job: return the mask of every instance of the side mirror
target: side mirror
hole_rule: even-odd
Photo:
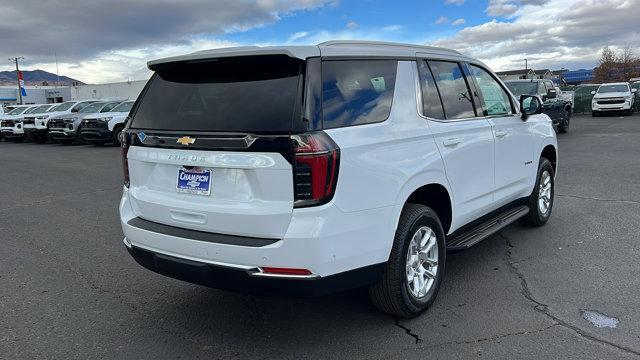
[[[591,91],[591,95],[595,95],[596,93],[596,91]]]
[[[520,107],[521,117],[523,121],[526,121],[530,115],[533,115],[542,113],[542,102],[541,98],[535,95],[520,95]]]
[[[547,99],[552,99],[557,98],[557,91],[554,89],[549,89],[547,93]]]

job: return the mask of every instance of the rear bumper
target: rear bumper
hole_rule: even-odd
[[[370,284],[379,279],[383,265],[388,259],[395,232],[394,212],[398,209],[392,206],[356,212],[343,212],[332,203],[312,208],[296,209],[283,239],[267,239],[245,238],[217,240],[214,236],[231,237],[235,236],[215,234],[187,229],[179,225],[156,224],[160,227],[148,226],[133,219],[139,219],[130,202],[128,189],[124,188],[120,209],[121,223],[129,251],[138,250],[153,254],[153,259],[178,259],[173,262],[190,264],[184,268],[195,274],[187,276],[181,271],[174,274],[147,264],[143,266],[160,273],[194,283],[241,292],[275,294],[279,290],[294,296],[312,296]],[[303,280],[328,288],[320,290],[303,290],[299,284],[290,287],[267,276],[256,276],[255,271],[263,267],[307,269],[314,275]],[[230,285],[218,278],[229,275],[236,282],[239,273],[250,280],[240,281],[238,285]],[[299,278],[281,276],[278,280],[303,281]],[[347,277],[349,281],[324,280],[324,278]],[[263,281],[268,285],[266,291],[254,283]],[[171,226],[175,230],[168,231],[162,226]],[[234,272],[221,271],[217,268],[230,269]]]
[[[349,289],[368,285],[376,281],[381,275],[385,264],[378,264],[326,277],[309,279],[277,278],[266,278],[251,276],[251,269],[245,270],[214,265],[157,253],[132,246],[127,246],[127,250],[137,263],[150,270],[169,277],[188,282],[224,290],[258,295],[292,297],[317,297]]]

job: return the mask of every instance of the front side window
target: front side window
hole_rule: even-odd
[[[459,64],[455,62],[441,61],[429,61],[430,66],[441,96],[444,109],[447,119],[459,119],[475,117],[474,107],[469,89],[464,78],[463,72]]]
[[[396,78],[397,60],[337,60],[335,61],[323,61],[322,66],[322,96],[323,128],[333,128],[381,122],[387,119],[390,113]]]
[[[422,95],[423,109],[423,115],[436,119],[445,119],[443,108],[435,82],[435,80],[426,62],[427,61],[419,61],[420,82]]]
[[[474,65],[469,65],[470,71],[477,84],[482,95],[483,103],[483,111],[486,116],[505,115],[513,113],[510,99],[508,95],[496,80],[485,70]]]

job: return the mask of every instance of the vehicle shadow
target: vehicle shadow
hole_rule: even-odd
[[[474,304],[472,302],[487,295],[476,290],[479,278],[497,278],[484,284],[503,284],[505,276],[510,277],[507,267],[503,266],[505,246],[503,239],[495,235],[467,251],[448,254],[447,270],[441,291],[434,305],[418,318],[410,320],[396,319],[377,310],[369,300],[367,290],[362,288],[320,298],[302,299],[262,297],[232,293],[178,282],[174,282],[164,298],[146,303],[139,314],[130,319],[134,327],[146,330],[139,334],[154,338],[161,336],[156,329],[147,328],[152,319],[162,318],[162,328],[171,334],[171,338],[163,337],[163,341],[176,341],[176,336],[189,340],[180,344],[183,350],[196,344],[194,348],[233,349],[248,357],[279,357],[283,354],[318,351],[318,355],[330,344],[332,349],[357,348],[364,352],[383,351],[389,348],[410,347],[423,342],[418,337],[428,334],[425,345],[445,342],[469,325],[465,318],[480,308],[491,317],[490,309],[480,301]],[[501,289],[486,288],[482,291],[499,293]],[[415,328],[420,335],[410,334],[409,328]],[[478,334],[486,329],[480,325]]]

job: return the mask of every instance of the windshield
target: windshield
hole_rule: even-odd
[[[99,103],[93,103],[83,108],[78,112],[80,113],[95,113],[100,111],[105,105],[105,103],[97,102]]]
[[[9,115],[17,115],[22,114],[25,110],[29,109],[25,107],[21,107],[19,108],[15,108],[8,113],[6,114]]]
[[[28,109],[28,110],[24,112],[25,116],[27,114],[31,114],[35,112],[38,108],[38,106],[33,107],[29,108]]]
[[[37,107],[32,111],[29,113],[35,113],[33,114],[39,113],[43,113],[47,111],[51,106],[52,105],[42,105]]]
[[[535,82],[505,82],[505,84],[511,92],[513,94],[517,97],[521,95],[537,95],[537,90],[538,84]]]
[[[75,103],[76,102],[65,102],[51,109],[50,112],[57,111],[66,111],[70,109]]]
[[[290,132],[298,93],[300,73],[304,62],[284,56],[253,56],[244,58],[227,58],[204,62],[192,63],[169,64],[160,68],[152,78],[134,113],[131,126],[137,129],[144,129],[178,131],[192,131],[274,133]]]
[[[629,92],[629,88],[628,85],[624,84],[613,84],[609,85],[601,85],[598,90],[597,92],[600,93],[622,92]]]
[[[133,106],[134,102],[133,101],[129,101],[120,104],[113,108],[110,112],[129,112]]]

